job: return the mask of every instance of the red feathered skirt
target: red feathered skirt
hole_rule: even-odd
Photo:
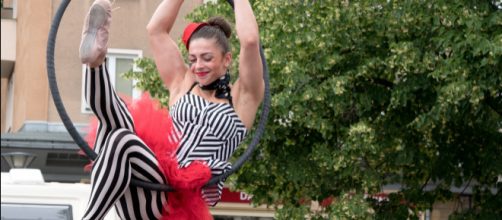
[[[210,213],[207,205],[202,197],[201,190],[205,184],[211,177],[211,173],[210,168],[203,163],[195,161],[185,168],[180,168],[176,158],[176,152],[181,134],[174,128],[171,117],[166,109],[160,107],[159,103],[151,99],[148,94],[144,94],[141,98],[130,102],[124,99],[127,105],[134,122],[135,128],[135,132],[155,154],[160,168],[163,172],[169,185],[170,185],[176,190],[173,192],[168,192],[167,213],[163,213],[163,219],[194,219],[198,220],[213,219]],[[90,147],[93,148],[97,130],[98,120],[94,117],[91,121],[86,139]],[[88,171],[92,168],[92,163],[84,167]]]

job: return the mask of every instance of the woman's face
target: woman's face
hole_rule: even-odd
[[[217,44],[215,39],[196,38],[190,41],[189,50],[188,52],[189,56],[189,60],[190,68],[192,72],[195,76],[196,81],[201,85],[207,85],[214,81],[225,74],[226,70],[230,64],[231,60],[231,55],[229,52],[224,55],[221,48]]]

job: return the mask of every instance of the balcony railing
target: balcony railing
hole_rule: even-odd
[[[15,19],[15,14],[16,2],[17,4],[16,0],[0,0],[1,6],[1,19]]]
[[[15,18],[13,16],[13,8],[6,8],[2,7],[1,10],[1,19],[11,19]]]

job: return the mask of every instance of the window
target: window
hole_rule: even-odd
[[[136,65],[134,64],[134,60],[142,57],[142,50],[115,49],[108,49],[107,58],[107,66],[109,73],[111,82],[115,88],[115,90],[120,96],[124,96],[133,98],[137,98],[141,96],[141,91],[137,89],[134,89],[135,81],[127,80],[120,76],[131,69],[136,71],[137,69]],[[84,95],[84,87],[85,65],[83,65],[82,70],[82,113],[92,113],[91,109],[87,104]]]
[[[37,220],[41,219],[60,220],[72,220],[72,210],[70,205],[46,204],[32,204],[10,203],[1,203],[1,219],[12,220]]]

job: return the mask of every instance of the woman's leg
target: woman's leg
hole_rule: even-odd
[[[124,103],[115,92],[112,86],[105,61],[105,57],[107,52],[108,36],[108,31],[111,21],[111,3],[107,0],[96,0],[92,5],[85,19],[81,44],[79,49],[81,62],[86,65],[85,86],[85,97],[88,104],[97,117],[99,122],[95,144],[95,152],[99,153],[106,137],[110,131],[120,128],[125,128],[134,131],[133,121]]]
[[[154,183],[165,183],[164,177],[159,168],[157,160],[149,148],[135,135],[133,120],[123,101],[118,97],[111,83],[104,59],[106,51],[111,13],[111,6],[109,0],[96,0],[92,6],[86,18],[80,50],[81,63],[87,64],[85,79],[85,94],[86,100],[99,121],[95,146],[95,150],[98,154],[94,164],[91,176],[92,191],[83,219],[102,219],[112,206],[116,205],[119,215],[124,219],[157,219],[161,217],[163,207],[167,200],[164,192],[151,191],[129,186],[131,177]]]
[[[99,120],[96,137],[94,151],[99,154],[106,138],[111,131],[121,128],[124,128],[134,132],[134,125],[133,120],[124,102],[117,95],[111,83],[108,71],[105,62],[97,67],[93,68],[87,66],[85,77],[85,97],[87,102],[91,109]]]
[[[158,163],[154,155],[148,147],[133,133],[129,130],[121,128],[110,132],[106,140],[103,148],[96,160],[91,174],[92,188],[90,199],[83,219],[102,219],[112,206],[116,204],[117,212],[122,219],[159,219],[163,212],[163,208],[167,202],[166,192],[153,191],[137,187],[130,187],[130,181],[132,177],[152,183],[165,184],[166,182],[162,172],[159,168]]]
[[[124,219],[159,219],[162,213],[162,207],[167,201],[165,192],[147,190],[135,187],[130,187],[129,183],[132,176],[145,181],[164,184],[165,182],[163,175],[158,166],[158,162],[151,151],[134,133],[134,126],[130,114],[125,105],[115,92],[109,80],[109,75],[104,64],[94,68],[88,68],[85,77],[85,95],[91,108],[98,118],[99,122],[95,145],[95,151],[99,153],[94,165],[91,177],[92,190],[91,195],[84,219],[99,219],[103,217],[112,205],[116,205],[119,215]]]

